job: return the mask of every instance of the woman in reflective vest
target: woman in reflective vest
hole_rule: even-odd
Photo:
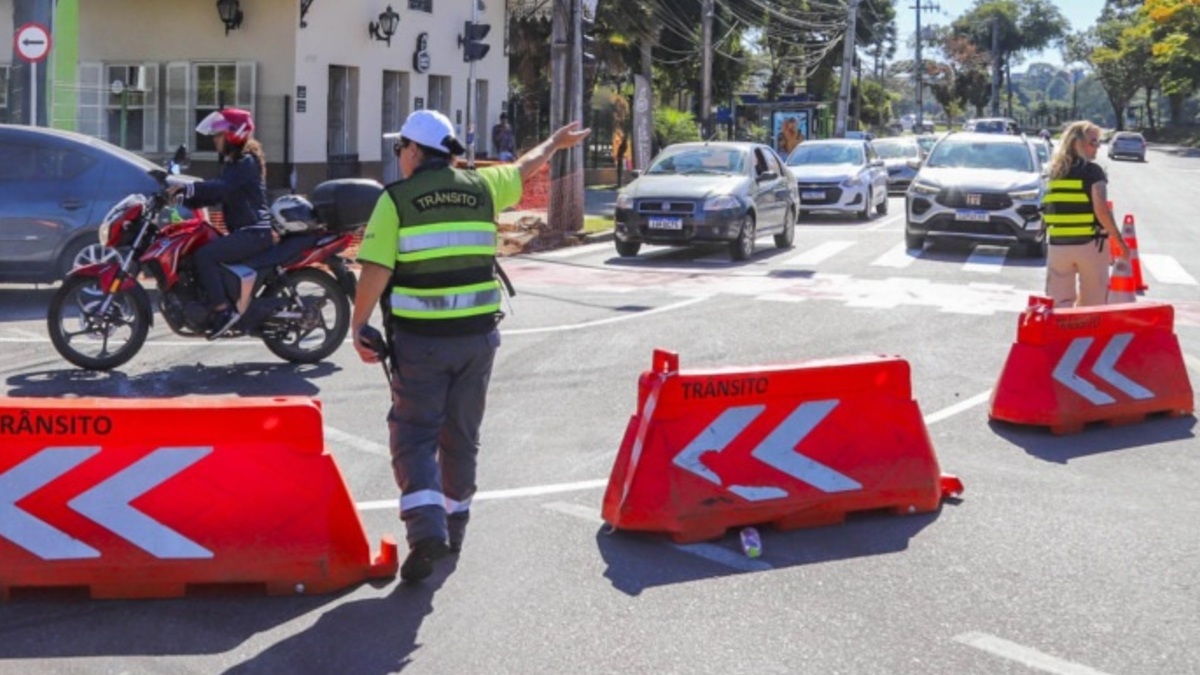
[[[1068,125],[1050,161],[1049,188],[1043,200],[1043,216],[1047,229],[1048,244],[1046,294],[1053,299],[1055,307],[1089,306],[1104,305],[1107,300],[1109,281],[1109,255],[1105,248],[1109,238],[1117,242],[1120,257],[1128,257],[1128,249],[1107,205],[1106,173],[1094,160],[1099,147],[1101,130],[1090,122],[1080,121]]]
[[[496,215],[521,199],[522,183],[544,166],[556,150],[575,146],[590,133],[575,123],[568,124],[514,162],[470,171],[452,167],[453,156],[464,153],[449,119],[438,111],[418,110],[408,117],[399,133],[385,136],[393,141],[402,180],[387,187],[370,217],[358,257],[362,267],[351,323],[355,349],[366,364],[381,360],[362,332],[376,306],[383,304],[391,363],[392,408],[388,416],[393,473],[401,492],[400,509],[410,551],[399,571],[402,579],[413,583],[431,575],[435,560],[461,549],[475,488],[476,462],[487,391],[499,338],[501,288],[496,276]]]

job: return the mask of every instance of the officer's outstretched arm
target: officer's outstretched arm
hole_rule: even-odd
[[[590,134],[590,129],[580,129],[580,122],[574,121],[554,132],[550,137],[521,156],[515,162],[520,173],[522,181],[526,181],[545,165],[557,150],[570,148],[578,144]]]

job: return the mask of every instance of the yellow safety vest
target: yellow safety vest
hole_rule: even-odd
[[[1093,240],[1101,234],[1094,212],[1090,197],[1084,190],[1084,183],[1082,179],[1070,178],[1050,179],[1048,193],[1043,197],[1044,219],[1050,244],[1067,244],[1080,243]]]

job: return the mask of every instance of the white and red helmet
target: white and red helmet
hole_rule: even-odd
[[[255,127],[251,114],[245,110],[234,108],[226,108],[211,113],[202,120],[196,128],[196,133],[210,136],[223,135],[228,143],[239,146],[244,145],[251,135]]]

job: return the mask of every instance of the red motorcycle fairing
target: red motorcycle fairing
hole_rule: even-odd
[[[154,242],[139,259],[142,264],[157,261],[162,270],[165,282],[164,291],[174,287],[178,280],[178,266],[182,259],[193,254],[197,249],[221,236],[215,228],[200,218],[194,218],[162,227]]]
[[[323,262],[331,256],[345,249],[353,242],[354,237],[351,233],[337,237],[326,244],[307,250],[307,255],[293,263],[284,266],[285,271],[293,271]]]
[[[136,277],[130,276],[120,280],[119,284],[113,285],[121,271],[120,262],[99,262],[81,266],[71,272],[71,277],[87,277],[96,278],[99,287],[107,296],[121,291],[127,291],[138,285]]]

